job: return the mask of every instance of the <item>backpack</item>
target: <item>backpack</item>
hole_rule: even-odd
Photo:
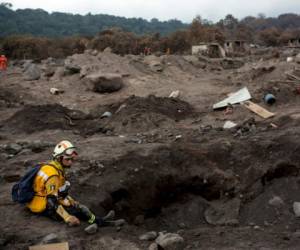
[[[40,169],[43,165],[44,164],[37,164],[24,175],[19,182],[13,185],[12,189],[12,193],[11,193],[13,202],[17,202],[23,204],[30,202],[33,198],[35,194],[33,187],[34,180],[36,175]]]

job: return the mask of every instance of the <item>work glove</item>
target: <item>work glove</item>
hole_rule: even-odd
[[[67,218],[66,223],[70,226],[76,226],[80,225],[80,221],[77,217],[73,216],[71,216]]]

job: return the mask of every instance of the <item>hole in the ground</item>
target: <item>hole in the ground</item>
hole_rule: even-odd
[[[292,163],[283,162],[278,164],[273,168],[271,169],[262,177],[262,181],[263,185],[264,185],[273,180],[274,179],[291,176],[295,176],[299,175],[299,170],[296,165],[290,164]]]
[[[130,198],[130,194],[128,192],[125,188],[121,188],[111,193],[111,197],[112,197],[114,203],[118,202],[124,199],[126,200],[126,199]]]

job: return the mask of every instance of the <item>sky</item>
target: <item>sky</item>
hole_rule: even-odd
[[[276,17],[283,13],[291,13],[300,14],[300,0],[224,0],[156,0],[71,0],[8,0],[0,2],[8,2],[12,4],[14,10],[19,9],[30,8],[35,9],[40,8],[50,13],[55,11],[68,13],[85,15],[89,13],[94,14],[106,14],[125,17],[129,18],[134,17],[138,18],[140,17],[149,20],[156,18],[162,21],[176,19],[188,23],[192,21],[195,16],[200,15],[203,19],[207,19],[214,22],[218,21],[223,18],[228,14],[232,14],[236,18],[241,19],[249,15],[256,16],[261,13],[265,14],[268,17]]]

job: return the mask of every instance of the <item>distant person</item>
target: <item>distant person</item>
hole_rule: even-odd
[[[149,47],[145,47],[144,50],[144,54],[145,56],[150,55],[151,55],[151,48]]]
[[[166,55],[170,55],[171,53],[171,52],[170,48],[167,48],[166,53]]]
[[[56,220],[63,220],[70,226],[76,226],[80,225],[80,220],[86,221],[91,225],[84,230],[89,234],[92,227],[94,233],[97,230],[98,226],[121,226],[126,221],[122,220],[113,221],[114,211],[110,211],[105,217],[101,218],[96,216],[84,205],[73,199],[69,194],[70,183],[66,179],[65,170],[71,167],[73,163],[77,158],[78,154],[76,149],[72,143],[66,140],[63,140],[55,146],[52,156],[54,158],[48,163],[42,164],[35,176],[33,182],[33,187],[34,195],[31,201],[27,203],[27,207],[34,213],[48,216]]]
[[[7,68],[7,61],[8,61],[5,55],[1,55],[0,58],[0,69],[1,71],[5,71]]]

